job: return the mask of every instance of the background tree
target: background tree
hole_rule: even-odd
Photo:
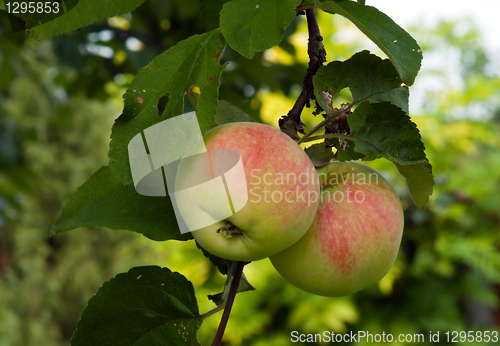
[[[106,164],[110,128],[123,109],[122,95],[141,68],[157,55],[189,36],[207,31],[198,17],[205,8],[197,1],[147,1],[132,12],[99,21],[78,31],[39,41],[22,32],[13,34],[6,16],[1,19],[0,46],[0,345],[66,345],[88,300],[105,281],[132,267],[155,264],[183,273],[194,285],[201,313],[215,306],[205,297],[220,291],[225,279],[191,242],[151,242],[140,234],[93,228],[84,228],[49,238],[48,233],[68,199],[100,167]],[[244,271],[258,291],[237,296],[224,339],[230,345],[290,345],[290,332],[315,333],[330,330],[340,333],[361,330],[377,333],[419,333],[499,329],[498,297],[500,276],[498,189],[500,184],[498,87],[500,79],[474,25],[459,34],[453,29],[464,23],[443,23],[435,28],[417,28],[409,29],[427,55],[455,52],[460,73],[460,83],[450,83],[450,76],[431,72],[416,79],[425,97],[424,106],[411,118],[419,127],[436,180],[435,192],[426,210],[417,209],[408,195],[404,180],[389,162],[381,160],[371,162],[396,186],[405,205],[405,232],[399,257],[391,272],[376,285],[351,296],[340,298],[316,297],[294,288],[277,275],[267,260],[250,263]],[[279,118],[290,110],[299,95],[308,60],[305,19],[300,15],[287,28],[281,43],[248,59],[227,47],[221,60],[229,63],[221,77],[220,97],[239,107],[254,119],[277,126]],[[318,19],[329,61],[347,59],[363,47],[361,43],[338,44],[338,35],[350,25],[338,15],[332,17],[318,11]],[[204,345],[211,342],[219,321],[218,315],[204,321],[199,332],[199,341]],[[308,129],[322,120],[307,109],[302,119]],[[347,89],[334,102],[335,107],[348,100]]]

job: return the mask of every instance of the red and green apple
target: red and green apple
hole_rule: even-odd
[[[319,202],[319,187],[317,173],[310,159],[301,147],[284,133],[268,125],[256,123],[242,122],[221,125],[207,132],[203,137],[208,153],[215,153],[217,149],[230,149],[239,153],[242,160],[246,183],[230,187],[233,200],[239,199],[243,193],[248,195],[248,201],[240,210],[220,221],[192,232],[194,237],[201,247],[215,255],[229,260],[252,261],[269,257],[291,246],[305,234],[314,219]],[[211,217],[218,212],[218,200],[212,195],[194,189],[192,197],[196,202],[180,211],[187,220],[209,213]],[[202,174],[209,175],[211,167],[206,160],[187,159],[180,164],[177,175],[180,183],[185,186],[195,185],[194,181]]]
[[[404,224],[403,211],[399,197],[386,179],[379,173],[367,165],[357,162],[332,162],[317,170],[322,190],[320,202],[315,219],[306,234],[292,246],[270,258],[277,271],[288,281],[302,290],[322,296],[342,296],[351,294],[375,283],[386,275],[395,261],[400,245]]]

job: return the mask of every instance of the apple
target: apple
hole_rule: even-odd
[[[404,224],[403,212],[400,200],[392,187],[382,175],[367,165],[357,162],[331,162],[317,171],[322,189],[320,202],[315,219],[306,234],[291,247],[269,258],[276,270],[288,281],[300,289],[318,295],[335,297],[352,294],[375,283],[386,275],[395,261],[400,245]]]
[[[240,122],[221,125],[207,132],[203,137],[207,152],[211,155],[209,160],[193,158],[182,159],[178,169],[176,184],[179,190],[186,186],[196,185],[194,181],[213,181],[199,176],[214,176],[213,167],[214,155],[218,153],[218,162],[227,163],[235,159],[230,154],[236,152],[240,154],[244,176],[243,184],[236,183],[230,184],[226,175],[226,183],[233,202],[249,196],[242,208],[224,218],[219,216],[224,200],[228,197],[223,194],[217,196],[202,189],[189,189],[192,202],[187,209],[180,210],[184,220],[196,222],[200,218],[214,219],[215,223],[192,231],[193,236],[202,248],[213,254],[222,258],[238,261],[254,261],[269,257],[291,246],[305,234],[314,219],[319,202],[320,189],[317,174],[313,164],[302,148],[286,134],[268,125],[248,122]],[[234,165],[230,163],[223,171],[229,168]]]

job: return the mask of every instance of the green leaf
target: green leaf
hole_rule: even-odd
[[[236,122],[253,122],[252,118],[247,114],[239,108],[233,105],[229,102],[224,100],[219,101],[219,105],[215,119],[216,124],[219,125]]]
[[[197,333],[202,321],[199,317],[199,313],[193,285],[182,275],[178,273],[173,273],[167,268],[161,268],[157,266],[134,267],[127,273],[122,273],[104,284],[89,301],[81,316],[71,340],[71,346],[87,346],[94,345],[105,346],[128,345],[142,346],[185,345],[200,345],[197,339]]]
[[[233,261],[221,258],[212,254],[199,245],[198,242],[195,241],[197,248],[201,250],[204,256],[211,261],[213,265],[217,267],[220,273],[224,275],[227,275],[230,265]]]
[[[231,0],[203,0],[201,4],[200,14],[200,18],[208,31],[219,28],[220,24],[219,23],[220,13],[224,4]]]
[[[363,154],[355,152],[354,149],[355,144],[351,141],[347,141],[346,146],[344,149],[338,138],[334,138],[330,140],[331,144],[337,148],[337,153],[336,151],[335,159],[339,161],[346,161],[363,159],[365,157]]]
[[[354,24],[382,50],[389,58],[394,65],[404,83],[409,86],[413,84],[421,65],[422,53],[420,48],[415,40],[403,29],[399,26],[389,17],[374,7],[362,5],[356,2],[347,0],[335,1],[326,1],[322,2],[317,0],[317,7],[327,12],[340,14],[348,19]]]
[[[348,86],[353,96],[353,105],[366,100],[373,102],[389,101],[402,109],[408,114],[409,92],[408,87],[402,85],[402,81],[391,62],[387,59],[382,59],[366,50],[357,53],[347,60],[343,62],[339,61],[334,61],[325,66],[319,68],[313,79],[315,96],[323,109],[328,109],[322,93],[327,91],[332,96]]]
[[[411,197],[420,208],[424,208],[432,192],[434,183],[432,176],[431,166],[427,160],[419,131],[416,126],[402,110],[389,102],[371,103],[365,101],[358,106],[348,118],[348,123],[351,129],[355,145],[354,151],[365,155],[364,160],[373,160],[381,157],[385,157],[394,163],[402,175],[406,178]]]
[[[318,143],[312,145],[305,149],[306,154],[308,155],[315,167],[320,167],[325,165],[329,163],[333,158],[333,152],[331,147],[327,147],[326,143]]]
[[[31,36],[41,39],[58,36],[68,32],[77,30],[84,27],[106,18],[127,13],[132,11],[142,4],[146,0],[109,0],[105,1],[99,0],[73,0],[69,1],[65,1],[67,7],[75,6],[65,14],[31,29]]]
[[[422,209],[426,206],[430,195],[432,195],[434,183],[431,165],[427,162],[409,165],[401,165],[397,162],[393,162],[400,174],[405,177],[410,194],[413,200],[418,207]]]
[[[233,273],[237,263],[236,261],[230,261],[231,266],[225,283],[223,292],[213,295],[208,295],[208,299],[214,302],[218,306],[226,302],[229,294],[230,288],[234,279]],[[248,291],[252,291],[257,290],[248,280],[243,272],[242,272],[236,293],[240,293]]]
[[[51,230],[50,236],[80,227],[106,227],[117,230],[122,229],[134,231],[142,234],[148,238],[159,241],[171,239],[182,240],[193,239],[190,233],[181,234],[176,219],[171,202],[170,197],[150,197],[141,195],[136,192],[132,184],[124,185],[114,176],[109,167],[104,166],[91,176],[75,193],[66,204],[60,216]]]
[[[295,8],[300,2],[300,0],[235,0],[225,3],[220,14],[220,27],[225,38],[232,49],[238,51],[240,54],[249,59],[257,52],[268,49],[280,43],[284,35],[285,29],[296,16]]]
[[[352,136],[356,138],[356,142],[355,151],[362,153],[366,155],[365,160],[373,160],[380,157],[387,157],[392,161],[397,162],[403,165],[425,162],[426,158],[423,145],[419,131],[416,126],[402,110],[388,102],[376,103],[371,103],[365,101],[356,108],[352,114],[348,116],[348,123],[352,131]]]
[[[220,76],[225,67],[220,65],[219,57],[224,47],[222,43],[219,30],[215,30],[205,34],[192,36],[178,43],[151,61],[149,65],[141,69],[124,96],[124,110],[113,126],[109,154],[109,164],[116,177],[126,184],[132,183],[132,177],[129,165],[128,146],[130,140],[137,134],[147,128],[164,120],[183,113],[184,105],[184,94],[195,85],[199,87],[201,92],[197,104],[196,115],[203,134],[215,125],[214,121],[218,106],[218,93],[220,82]],[[158,113],[158,105],[163,100],[167,100],[163,115]]]

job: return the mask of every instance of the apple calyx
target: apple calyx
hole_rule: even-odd
[[[228,239],[238,235],[242,235],[242,231],[237,227],[229,221],[225,220],[225,225],[217,229],[217,233],[221,234],[223,236]]]

